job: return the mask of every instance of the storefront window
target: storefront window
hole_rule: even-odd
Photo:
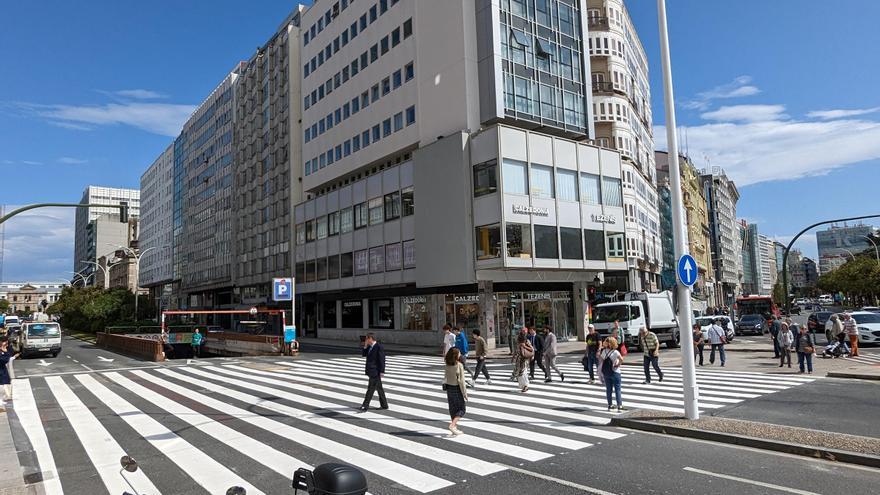
[[[393,244],[385,245],[385,271],[400,270],[402,266],[402,249],[401,244],[397,243]]]
[[[475,228],[476,236],[476,255],[478,260],[482,260],[496,258],[500,257],[500,243],[501,245],[500,226],[497,224],[485,226]]]
[[[594,230],[584,229],[584,240],[586,256],[586,260],[605,261],[605,236],[604,231],[598,230]]]
[[[414,296],[402,298],[402,313],[403,323],[402,328],[409,330],[433,330],[431,312],[431,307],[428,300],[428,296]]]
[[[583,254],[580,229],[576,228],[572,228],[560,227],[561,255],[562,259],[580,260],[583,259]]]
[[[447,295],[445,304],[446,322],[452,325],[462,325],[469,336],[471,330],[479,328],[479,300],[477,295]]]
[[[363,312],[362,301],[358,300],[351,301],[342,301],[342,324],[343,328],[363,328]]]
[[[559,259],[558,249],[557,228],[553,226],[534,225],[535,239],[535,249],[537,258],[548,258]]]
[[[380,247],[369,248],[369,269],[370,273],[380,273],[384,272],[384,265],[385,257],[384,246],[378,246]]]
[[[414,268],[416,265],[416,259],[415,240],[411,240],[403,242],[403,268]]]
[[[474,197],[478,197],[497,192],[497,160],[493,160],[478,164],[473,167],[474,181]]]
[[[370,302],[370,328],[384,328],[382,329],[394,328],[394,322],[393,299],[372,299]]]
[[[522,224],[506,223],[507,253],[508,257],[528,259],[532,258],[533,253],[532,248],[530,225],[526,224]]]
[[[340,255],[340,274],[341,278],[350,277],[353,275],[353,253],[349,252]]]
[[[369,263],[368,254],[367,250],[363,250],[354,252],[354,275],[364,275],[368,274]]]
[[[325,301],[321,303],[321,328],[336,328],[337,326],[336,318],[337,314],[336,307],[336,301]]]

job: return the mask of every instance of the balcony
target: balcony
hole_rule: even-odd
[[[592,84],[593,92],[596,94],[614,94],[614,86],[612,82],[607,82],[601,81],[603,82],[593,82]]]
[[[607,16],[603,16],[599,17],[592,16],[588,18],[588,24],[589,30],[598,30],[605,31],[609,30],[609,19]]]

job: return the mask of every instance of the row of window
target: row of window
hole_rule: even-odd
[[[415,240],[410,240],[400,243],[394,243],[362,250],[324,257],[297,263],[295,269],[295,275],[298,282],[305,283],[372,274],[415,268]]]
[[[341,2],[334,3],[332,7],[326,11],[323,17],[318,17],[318,20],[309,28],[304,29],[303,40],[303,45],[305,46],[309,44],[318,34],[322,32],[324,28],[329,26],[334,19],[351,4],[353,4],[355,0],[341,0]]]
[[[581,95],[522,77],[505,74],[504,83],[505,108],[521,114],[534,116],[540,119],[545,119],[583,128],[586,123],[584,99]]]
[[[533,225],[534,237],[532,237],[532,228],[529,224],[505,223],[506,246],[502,246],[500,223],[475,228],[476,259],[481,260],[500,258],[504,248],[508,258],[530,259],[534,258],[603,261],[607,259],[624,257],[624,233],[607,233],[601,230],[584,229],[539,225]]]
[[[411,61],[402,68],[397,70],[377,83],[369,90],[351,100],[311,125],[306,127],[304,133],[304,139],[306,143],[338,125],[361,110],[366,108],[372,103],[389,94],[414,78],[414,62]],[[308,103],[309,97],[306,97],[306,109],[309,108]]]
[[[406,39],[412,35],[412,18],[403,23],[402,27],[398,27],[356,58],[324,83],[320,84],[311,92],[310,105],[314,105],[350,79],[354,78],[358,73],[387,53],[401,42],[401,38]],[[323,63],[323,52],[319,52],[318,58]],[[316,63],[314,56],[311,62],[306,66],[310,66]]]
[[[371,225],[376,225],[402,217],[414,215],[414,191],[412,186],[367,201],[318,218],[301,223],[296,226],[296,244],[300,245],[313,241],[345,233]]]
[[[620,179],[612,177],[601,177],[596,174],[552,167],[532,163],[530,167],[526,162],[509,159],[503,159],[503,177],[504,193],[511,194],[530,195],[537,198],[551,199],[555,198],[565,201],[578,201],[588,204],[622,207],[623,203]],[[497,192],[498,188],[497,160],[491,160],[474,166],[474,196],[478,197]]]
[[[550,28],[554,28],[570,36],[575,37],[580,33],[579,24],[579,12],[574,3],[566,0],[559,1],[555,0],[502,0],[501,4],[503,10],[517,16],[537,23]]]
[[[582,81],[581,70],[581,52],[576,47],[572,48],[538,36],[534,36],[518,29],[509,28],[509,37],[502,39],[502,54],[503,58],[528,67],[537,69],[555,76],[561,76],[567,79],[578,83]]]
[[[317,21],[308,29],[304,30],[303,39],[303,46],[307,46],[324,28],[329,26],[338,15],[347,8],[349,4],[353,4],[355,0],[341,0],[341,4],[337,2],[329,9],[325,13],[323,17],[319,17]],[[360,24],[357,20],[352,25],[351,39],[357,36],[358,30],[363,31],[370,24],[376,21],[378,17],[388,11],[389,7],[389,0],[381,0],[369,8],[360,18]],[[349,41],[348,30],[344,30],[345,37],[339,36],[326,46],[324,50],[326,51],[328,47],[333,47],[334,54],[339,48],[341,42],[343,47]],[[390,6],[397,4],[399,0],[390,0]]]
[[[309,160],[304,162],[305,175],[309,175],[334,163],[358,151],[415,123],[416,117],[416,111],[415,106],[410,106],[404,112],[399,112],[367,129],[340,144]]]

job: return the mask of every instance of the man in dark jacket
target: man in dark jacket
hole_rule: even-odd
[[[362,356],[366,357],[365,373],[369,378],[369,385],[362,405],[360,409],[363,412],[367,411],[372,400],[374,392],[378,392],[381,409],[388,409],[388,405],[381,380],[384,375],[385,369],[385,354],[382,345],[377,342],[373,333],[368,333],[365,338]]]
[[[534,325],[529,331],[527,338],[534,350],[534,355],[531,359],[529,365],[530,373],[529,371],[530,379],[534,379],[535,368],[536,364],[544,373],[546,378],[547,371],[543,363],[544,339],[538,336]]]
[[[773,345],[774,354],[774,358],[777,359],[780,357],[780,349],[778,343],[778,336],[781,330],[781,323],[775,315],[771,315],[769,329]]]

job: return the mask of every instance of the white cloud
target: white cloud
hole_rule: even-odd
[[[3,265],[3,280],[12,281],[69,279],[71,275],[65,272],[73,269],[73,252],[75,221],[75,210],[71,208],[43,208],[26,212],[14,217],[5,223],[5,239]],[[13,210],[16,206],[8,206],[6,211]]]
[[[761,92],[759,88],[750,84],[753,79],[749,76],[744,75],[736,78],[729,83],[717,86],[707,91],[699,93],[695,99],[684,103],[685,108],[704,110],[708,108],[711,101],[719,99],[724,99],[745,97],[755,95]]]
[[[60,122],[50,121],[49,124],[58,127],[72,130],[89,131],[93,130],[93,127],[74,123],[70,122]]]
[[[783,105],[736,105],[732,106],[723,106],[717,110],[701,113],[702,119],[726,122],[738,121],[753,122],[775,121],[786,119],[788,116],[784,114],[785,108]]]
[[[131,89],[127,90],[123,90],[115,91],[114,94],[122,97],[138,99],[152,99],[167,98],[167,95],[162,94],[154,91],[143,89]]]
[[[25,161],[20,162],[26,165],[32,165],[34,166],[39,165],[43,165],[43,163],[38,161],[27,160],[23,160]]]
[[[94,126],[109,125],[126,125],[157,134],[172,137],[178,136],[183,124],[197,107],[193,105],[158,103],[132,102],[134,103],[112,103],[100,105],[47,105],[27,103],[19,103],[12,105],[26,116],[34,116],[45,119],[53,125],[79,130],[92,130]]]
[[[66,156],[58,159],[58,162],[64,164],[72,164],[70,165],[83,164],[88,163],[88,160],[80,159],[72,157],[68,157]]]
[[[807,113],[808,117],[826,120],[845,118],[870,114],[880,112],[880,107],[871,107],[873,108],[859,109],[839,109],[815,111]]]

